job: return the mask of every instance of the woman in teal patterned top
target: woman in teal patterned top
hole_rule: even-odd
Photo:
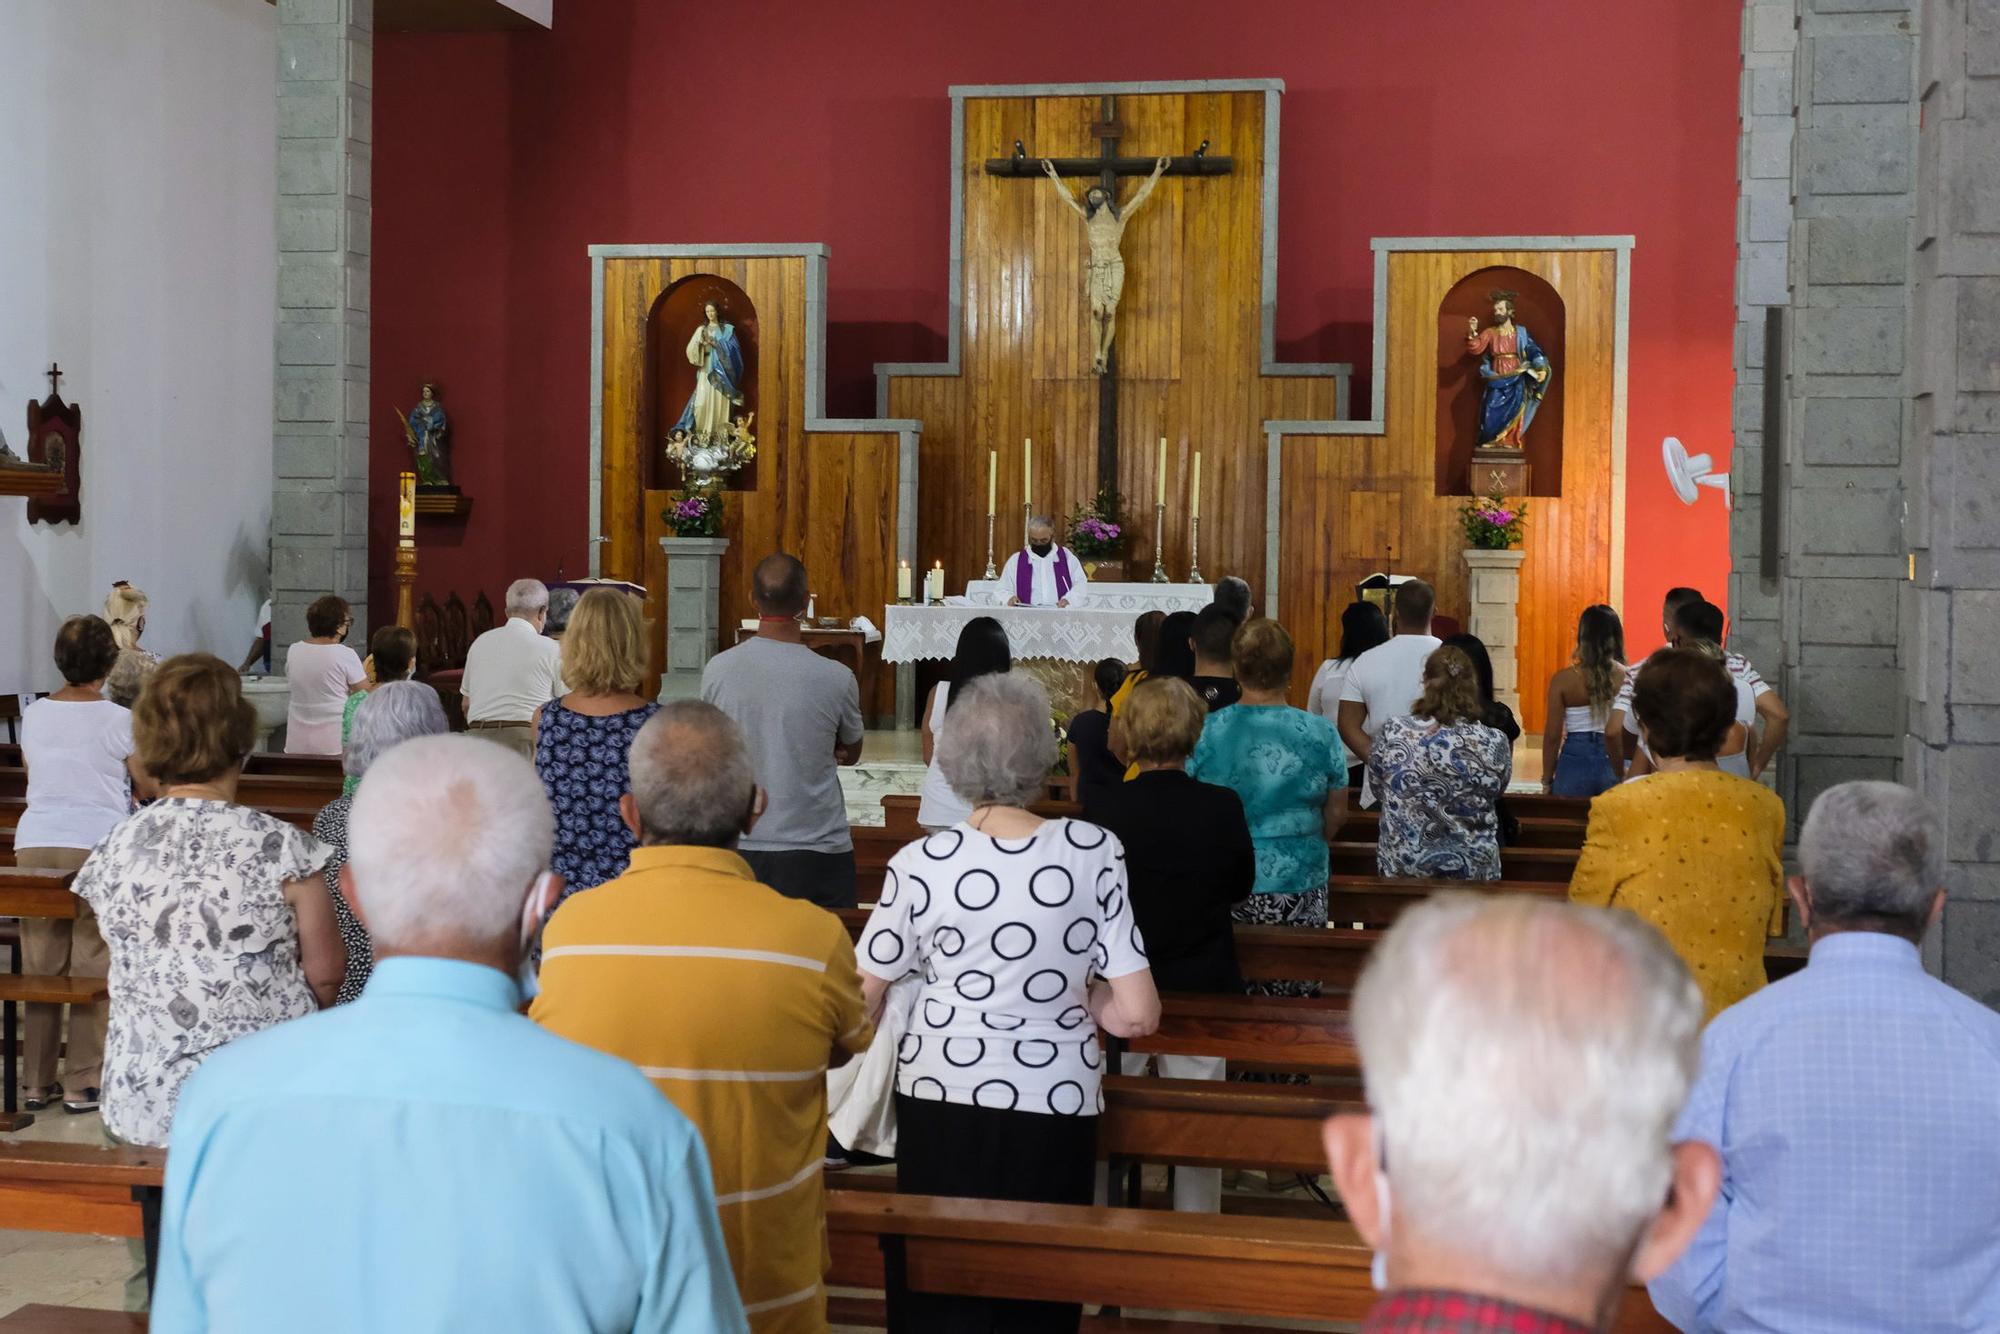
[[[371,678],[362,688],[349,696],[343,712],[341,731],[343,755],[347,753],[356,713],[361,703],[385,682],[408,680],[415,675],[417,644],[414,632],[408,628],[392,625],[379,628],[371,638],[369,658],[366,665]],[[348,772],[343,781],[342,796],[352,796],[360,782],[359,772],[347,765]]]
[[[1288,705],[1285,698],[1294,663],[1294,645],[1288,633],[1273,620],[1252,620],[1238,630],[1232,642],[1232,662],[1242,693],[1241,701],[1210,715],[1187,769],[1192,778],[1234,789],[1245,807],[1256,853],[1257,875],[1254,895],[1235,910],[1236,921],[1247,923],[1326,926],[1327,919],[1328,841],[1345,821],[1347,810],[1347,756],[1335,728],[1322,717]],[[1282,994],[1305,994],[1304,984],[1278,983],[1267,989]]]

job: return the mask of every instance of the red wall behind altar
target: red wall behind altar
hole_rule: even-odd
[[[560,0],[550,33],[379,35],[375,49],[371,602],[386,611],[396,472],[407,464],[391,406],[407,406],[423,376],[438,376],[453,421],[457,478],[477,507],[461,528],[424,523],[421,588],[499,594],[514,576],[588,572],[589,243],[830,242],[829,409],[836,416],[872,415],[875,361],[943,359],[947,310],[950,84],[1283,78],[1277,336],[1284,359],[1354,361],[1358,396],[1368,389],[1373,236],[1633,233],[1626,616],[1635,650],[1657,641],[1657,599],[1668,585],[1692,582],[1720,602],[1727,572],[1727,516],[1713,493],[1684,510],[1663,477],[1658,444],[1667,433],[1724,461],[1729,454],[1740,5],[1720,0],[1654,6],[1554,0],[1524,9],[1447,0],[1316,0],[1221,9],[1206,0],[1021,0],[1004,6],[913,0],[749,0],[707,7],[676,0]]]

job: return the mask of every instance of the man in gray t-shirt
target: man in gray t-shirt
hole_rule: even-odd
[[[794,556],[775,553],[759,563],[753,577],[753,597],[760,615],[758,635],[710,659],[703,672],[701,697],[727,714],[746,735],[758,784],[768,793],[768,808],[738,848],[760,881],[786,895],[832,908],[856,906],[856,876],[852,842],[837,767],[858,762],[864,736],[857,678],[845,666],[821,657],[804,645],[799,618],[808,601],[806,570]]]

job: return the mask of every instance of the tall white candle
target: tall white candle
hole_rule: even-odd
[[[1202,454],[1197,450],[1193,457],[1193,463],[1191,489],[1191,518],[1199,519],[1201,511],[1201,488]]]
[[[908,602],[911,596],[912,580],[911,568],[908,561],[900,561],[898,571],[897,594],[899,601]]]
[[[1166,457],[1166,437],[1160,437],[1158,444],[1157,489],[1156,499],[1158,504],[1164,505],[1165,499],[1167,466]]]
[[[989,450],[989,464],[988,513],[989,517],[996,513],[997,485],[997,450]]]
[[[415,531],[415,500],[416,474],[409,472],[404,472],[399,475],[399,538],[413,538]]]
[[[1024,457],[1023,490],[1024,505],[1032,506],[1032,439],[1028,438],[1024,440]]]

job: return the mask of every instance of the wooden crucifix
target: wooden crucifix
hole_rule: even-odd
[[[1146,200],[1162,175],[1205,176],[1229,174],[1234,164],[1229,156],[1208,156],[1209,141],[1204,139],[1192,155],[1152,157],[1119,156],[1118,145],[1126,127],[1117,118],[1115,97],[1107,95],[1100,99],[1099,119],[1090,126],[1101,147],[1097,157],[1037,158],[1030,155],[1020,140],[1015,141],[1011,157],[988,159],[985,169],[988,175],[1023,178],[1046,173],[1064,201],[1085,223],[1090,245],[1087,285],[1095,343],[1093,369],[1098,377],[1098,476],[1100,489],[1118,490],[1115,317],[1123,286],[1124,268],[1121,247],[1125,223]],[[1122,176],[1147,178],[1123,205],[1116,198],[1117,179]],[[1098,178],[1078,202],[1061,178],[1094,176]]]

